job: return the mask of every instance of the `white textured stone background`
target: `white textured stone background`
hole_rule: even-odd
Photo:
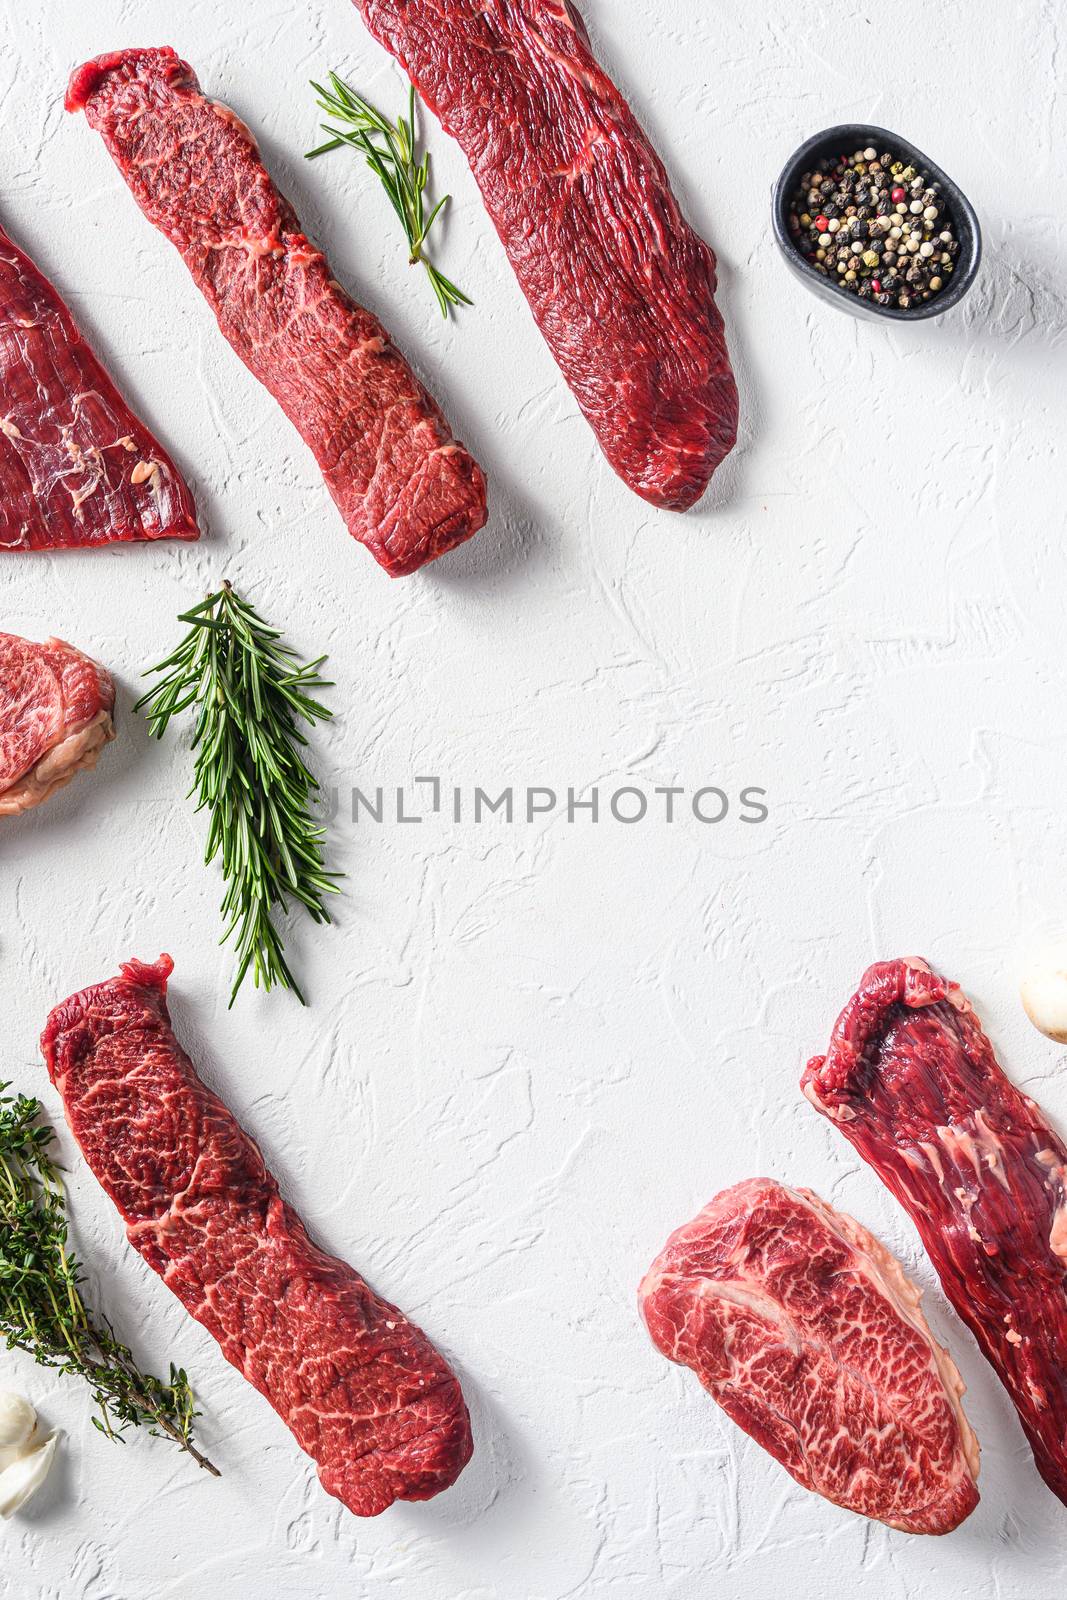
[[[0,627],[66,637],[108,662],[120,682],[121,735],[93,776],[2,833],[2,1072],[60,1114],[35,1048],[49,1006],[134,955],[174,954],[173,1008],[179,1032],[266,1154],[315,1234],[422,1322],[462,1373],[475,1422],[477,1458],[447,1496],[361,1523],[326,1496],[283,1425],[123,1242],[117,1218],[66,1140],[75,1231],[98,1297],[147,1363],[185,1362],[202,1397],[201,1441],[225,1473],[217,1484],[147,1436],[114,1447],[93,1432],[83,1389],[4,1355],[0,1380],[25,1387],[68,1437],[60,1471],[29,1512],[4,1528],[0,1594],[18,1600],[304,1600],[799,1597],[1050,1599],[1062,1593],[1067,1512],[1040,1482],[1009,1402],[943,1298],[904,1213],[797,1091],[797,1079],[870,959],[921,951],[970,990],[1013,1078],[1067,1120],[1067,1059],[1025,1022],[1014,988],[1019,948],[1064,928],[1067,553],[1056,449],[1065,429],[1064,34],[1056,0],[868,7],[803,0],[582,1],[597,46],[660,146],[690,214],[721,256],[721,302],[743,399],[742,442],[699,511],[681,518],[646,507],[613,477],[539,339],[457,149],[431,125],[434,171],[455,197],[438,254],[478,306],[444,327],[421,275],[407,270],[385,197],[348,153],[305,164],[317,122],[306,80],[335,65],[388,109],[402,104],[403,79],[345,0],[244,5],[24,0],[0,18],[3,217],[61,288],[122,384],[186,469],[203,517],[203,542],[4,561]],[[383,317],[490,474],[493,519],[478,539],[420,576],[391,584],[345,532],[302,442],[226,346],[176,254],[139,214],[98,138],[60,105],[69,68],[109,47],[170,41],[259,134],[267,161],[346,284]],[[950,1538],[924,1542],[857,1519],[804,1492],[651,1347],[635,1312],[635,1284],[668,1233],[724,1184],[758,1173],[812,1186],[890,1242],[925,1287],[929,1318],[962,1367],[983,1452],[981,1508]],[[329,651],[337,720],[314,740],[317,766],[331,784],[395,787],[424,772],[466,787],[764,786],[772,813],[764,826],[566,821],[333,825],[331,855],[349,877],[333,929],[299,928],[291,946],[312,1003],[248,992],[227,1012],[230,953],[217,950],[219,878],[202,867],[183,741],[151,746],[130,711],[141,671],[175,640],[177,611],[229,576],[308,654]],[[918,327],[870,326],[816,302],[788,277],[770,237],[768,190],[792,147],[825,124],[857,117],[900,129],[959,179],[981,214],[988,256],[966,305]]]

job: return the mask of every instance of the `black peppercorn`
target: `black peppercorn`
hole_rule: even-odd
[[[823,160],[802,176],[785,222],[799,254],[813,269],[845,292],[905,311],[934,296],[947,284],[960,247],[950,213],[945,207],[938,184],[889,152],[868,159],[866,151]]]

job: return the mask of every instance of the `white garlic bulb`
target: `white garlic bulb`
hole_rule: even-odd
[[[30,1402],[14,1391],[0,1391],[0,1449],[8,1449],[24,1445],[33,1433],[37,1419],[36,1411]]]
[[[7,1519],[22,1507],[41,1486],[47,1477],[52,1465],[58,1444],[58,1435],[52,1435],[46,1441],[21,1456],[0,1473],[0,1517]]]
[[[1026,1014],[1037,1029],[1056,1042],[1067,1044],[1067,944],[1059,943],[1038,953],[1029,960],[1020,983],[1020,994]]]

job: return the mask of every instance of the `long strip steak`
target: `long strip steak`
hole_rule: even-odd
[[[80,772],[94,767],[102,749],[115,737],[113,717],[116,696],[113,681],[105,668],[64,641],[53,638],[40,643],[0,632],[0,816],[20,814],[46,801]]]
[[[205,1087],[173,1033],[164,996],[173,962],[163,955],[155,965],[127,962],[118,977],[75,995],[54,1009],[41,1038],[46,1064],[84,1157],[127,1223],[127,1239],[219,1343],[226,1358],[267,1398],[317,1465],[322,1486],[359,1516],[377,1515],[397,1499],[426,1500],[451,1485],[471,1456],[469,1417],[457,1378],[423,1333],[395,1308],[377,1296],[353,1269],[317,1248],[284,1200],[258,1149],[219,1099]]]
[[[412,572],[474,535],[486,519],[485,483],[477,464],[451,434],[441,411],[390,341],[381,324],[340,289],[323,255],[306,239],[292,208],[271,182],[251,133],[230,109],[204,96],[192,69],[169,48],[123,50],[84,64],[71,77],[66,108],[84,110],[114,159],[143,212],[176,246],[237,355],[275,398],[313,453],[350,531],[393,577]]]
[[[195,540],[199,533],[192,498],[169,454],[129,407],[84,338],[64,300],[31,259],[0,226],[0,552],[36,551],[168,538]]]
[[[941,978],[922,961],[910,958],[871,965],[835,1026],[827,1055],[811,1060],[802,1079],[803,1092],[817,1109],[830,1118],[909,1212],[955,1309],[968,1326],[1015,1404],[1041,1474],[1054,1493],[1067,1504],[1067,1149],[1036,1103],[1009,1083],[971,1006],[956,984]]]
[[[801,1485],[850,1510],[912,1533],[942,1534],[953,1530],[977,1505],[978,1444],[959,1403],[965,1386],[948,1353],[934,1340],[920,1307],[921,1294],[889,1252],[852,1218],[835,1211],[813,1193],[757,1177],[726,1190],[671,1236],[639,1288],[642,1311],[655,1345],[669,1359],[692,1369],[727,1414],[783,1465]]]
[[[595,59],[582,20],[565,0],[355,0],[370,31],[398,58],[431,108],[462,147],[536,321],[611,465],[631,488],[655,505],[682,510],[697,501],[736,439],[738,401],[715,296],[716,258],[683,217],[663,166],[623,97]]]

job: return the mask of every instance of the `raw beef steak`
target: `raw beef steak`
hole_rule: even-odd
[[[469,1419],[458,1381],[426,1336],[395,1308],[377,1296],[354,1270],[313,1244],[296,1214],[285,1204],[259,1150],[220,1100],[205,1087],[172,1031],[164,993],[173,962],[165,955],[153,966],[131,960],[117,977],[73,996],[53,1010],[41,1040],[46,1063],[83,1156],[126,1222],[128,1240],[219,1343],[226,1358],[266,1397],[316,1463],[322,1486],[359,1516],[377,1515],[397,1499],[426,1500],[451,1485],[472,1455]]]
[[[355,0],[370,30],[400,61],[429,105],[462,147],[538,325],[612,466],[632,489],[656,505],[681,510],[696,502],[735,441],[738,401],[715,297],[716,258],[683,217],[663,166],[624,99],[594,58],[582,20],[565,0]]]
[[[957,1314],[966,1322],[1014,1402],[1043,1479],[1067,1504],[1067,1149],[1036,1103],[1006,1080],[972,1007],[958,988],[915,958],[871,965],[834,1027],[828,1054],[810,1061],[801,1084],[810,1102],[831,1120],[884,1181],[912,1218]]]
[[[274,188],[250,131],[229,108],[204,96],[191,68],[170,49],[126,49],[84,64],[72,76],[66,102],[68,110],[82,109],[103,139],[143,212],[176,246],[235,352],[278,402],[311,449],[352,535],[365,544],[392,577],[411,572],[469,538],[486,520],[485,484],[477,464],[453,438],[440,410],[370,313],[358,306],[334,280],[324,256],[306,238],[290,205]]]
[[[192,498],[169,454],[132,412],[85,340],[64,301],[31,260],[0,227],[0,552],[95,546],[111,542],[172,538],[196,540],[198,531]]]
[[[18,814],[42,803],[80,771],[94,767],[103,746],[115,736],[113,721],[115,691],[108,671],[63,641],[50,639],[41,644],[0,632],[0,816]]]
[[[768,1179],[751,1179],[725,1191],[671,1236],[640,1287],[641,1306],[653,1340],[666,1357],[690,1368],[731,1418],[779,1461],[799,1483],[843,1507],[909,1532],[940,1534],[957,1527],[977,1503],[978,1444],[961,1408],[962,1380],[948,1353],[935,1342],[920,1308],[920,1294],[892,1255],[852,1218],[835,1211],[808,1190],[791,1190]]]

